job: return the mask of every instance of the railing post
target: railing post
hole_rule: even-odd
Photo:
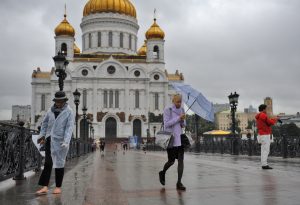
[[[248,137],[248,156],[252,156],[252,141],[251,137],[252,136]]]
[[[25,179],[24,172],[24,145],[25,141],[24,143],[25,131],[24,124],[26,123],[22,122],[19,122],[20,130],[21,131],[19,143],[19,165],[17,175],[12,179],[17,180],[23,180]]]
[[[287,141],[287,137],[285,133],[283,133],[282,136],[283,143],[282,144],[283,148],[282,146],[283,151],[282,155],[283,153],[283,158],[287,158],[288,153],[286,152],[288,152],[287,149],[287,143],[288,145]]]

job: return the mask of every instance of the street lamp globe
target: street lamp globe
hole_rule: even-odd
[[[67,76],[66,71],[65,73],[66,67],[69,63],[66,59],[64,55],[60,52],[59,51],[57,55],[53,57],[53,59],[55,63],[55,69],[56,67],[55,73],[58,78],[60,91],[64,91],[63,90],[64,83],[63,82]]]
[[[73,91],[74,101],[75,105],[79,105],[80,101],[80,99],[81,93],[76,89],[74,93]]]
[[[86,116],[87,108],[85,107],[82,108],[83,114],[85,116]]]
[[[238,103],[239,93],[238,95],[235,91],[232,95],[232,93],[228,96],[229,100],[231,106],[236,106]]]
[[[58,75],[60,70],[65,70],[65,68],[68,64],[68,62],[65,57],[61,52],[57,52],[59,53],[57,55],[53,57],[53,59],[55,63],[56,72],[55,70],[56,75]]]

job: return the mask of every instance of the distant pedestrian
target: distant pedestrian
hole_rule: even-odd
[[[271,133],[272,131],[271,126],[275,124],[276,123],[278,119],[277,117],[273,118],[269,118],[266,113],[267,105],[263,104],[262,103],[259,107],[259,112],[256,116],[256,121],[258,132],[258,143],[261,144],[261,159],[262,169],[274,169],[268,165],[267,161],[270,150],[271,137]]]
[[[102,152],[103,155],[105,147],[105,142],[106,141],[102,140],[100,142],[100,154]]]
[[[171,107],[169,107],[165,108],[163,117],[164,125],[164,130],[167,131],[172,132],[174,140],[173,143],[172,148],[168,148],[167,151],[168,156],[168,160],[165,164],[162,171],[159,172],[159,178],[162,185],[165,185],[165,175],[167,170],[174,164],[176,158],[177,160],[178,158],[178,178],[177,182],[176,187],[179,190],[186,190],[186,188],[182,183],[181,181],[183,173],[184,167],[184,147],[182,146],[181,139],[182,129],[185,125],[185,113],[183,108],[182,107],[182,99],[181,95],[177,94],[175,96],[174,94],[172,101],[173,103]]]
[[[67,103],[67,97],[63,91],[59,91],[55,93],[54,104],[48,111],[45,116],[43,120],[41,129],[40,133],[40,137],[38,141],[41,144],[45,144],[45,158],[44,169],[41,174],[38,184],[43,187],[35,193],[39,195],[42,194],[47,194],[48,190],[48,187],[51,175],[52,167],[56,168],[55,169],[55,176],[56,188],[53,190],[53,194],[60,194],[64,175],[65,160],[69,149],[69,145],[73,131],[74,125],[74,115],[72,110]]]

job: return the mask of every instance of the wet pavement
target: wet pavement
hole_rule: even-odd
[[[300,159],[286,160],[272,158],[271,163],[273,170],[261,170],[259,157],[209,155],[186,153],[185,158],[185,168],[182,182],[188,189],[184,192],[176,190],[177,170],[177,164],[173,165],[166,174],[166,186],[164,187],[158,182],[158,174],[167,158],[166,153],[162,152],[145,152],[128,151],[124,155],[122,151],[117,152],[111,149],[106,151],[104,155],[100,154],[99,150],[95,153],[77,160],[73,160],[68,165],[63,184],[63,194],[54,196],[51,192],[55,185],[52,178],[50,192],[46,195],[37,197],[33,194],[37,189],[38,174],[29,173],[27,179],[17,185],[9,180],[0,183],[0,204],[33,205],[37,204],[46,205],[50,204],[57,205],[63,204],[70,205],[182,205],[215,205],[219,204],[226,205],[300,205]]]

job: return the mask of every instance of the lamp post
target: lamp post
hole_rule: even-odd
[[[156,126],[153,126],[154,137],[153,138],[153,152],[155,149],[155,138],[156,130]]]
[[[66,67],[69,63],[69,62],[61,52],[57,52],[59,53],[57,55],[53,57],[53,59],[55,63],[55,69],[56,67],[55,73],[58,78],[59,86],[60,91],[63,91],[64,83],[64,81],[67,76],[66,71],[65,73]]]
[[[76,146],[77,156],[79,156],[79,152],[78,139],[78,107],[80,103],[80,97],[81,93],[76,89],[74,93],[73,91],[74,101],[74,103],[76,107],[76,115],[75,119],[76,123],[75,121],[76,125]]]
[[[233,136],[232,147],[232,154],[237,155],[239,154],[238,144],[238,140],[236,136],[236,124],[235,113],[237,109],[239,94],[238,95],[235,91],[232,95],[232,93],[228,96],[231,109],[231,113],[232,123],[231,131]]]
[[[87,115],[86,117],[87,109],[85,106],[82,108],[83,116],[83,134],[84,148],[84,153],[86,153],[86,119]]]

